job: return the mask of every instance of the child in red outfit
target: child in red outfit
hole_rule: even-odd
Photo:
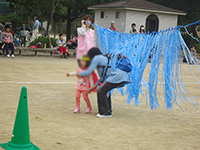
[[[64,39],[63,38],[63,34],[61,34],[60,33],[59,38],[56,43],[57,45],[57,49],[59,49],[60,53],[60,57],[63,58],[63,55],[66,59],[67,57],[67,55],[68,51],[66,47],[66,43]]]
[[[87,105],[87,111],[86,109],[85,113],[90,113],[92,109],[90,101],[88,95],[87,91],[93,84],[94,83],[97,81],[98,81],[98,79],[97,75],[93,72],[90,76],[82,77],[78,77],[76,87],[76,109],[75,107],[74,113],[79,113],[80,111],[80,102],[81,92],[82,94],[84,99]],[[77,72],[68,73],[66,76],[68,77],[71,76],[76,76],[76,74],[86,70],[89,65],[89,61],[90,62],[88,57],[84,56],[82,56],[82,58],[80,60],[80,66],[77,71]]]

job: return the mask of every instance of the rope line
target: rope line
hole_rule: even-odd
[[[159,101],[161,100],[165,102],[166,109],[172,109],[173,107],[177,107],[183,110],[187,110],[188,105],[190,105],[198,111],[198,104],[194,97],[190,95],[187,86],[184,81],[183,58],[185,57],[194,80],[194,81],[199,89],[200,79],[198,75],[200,71],[197,62],[193,59],[187,46],[181,35],[180,29],[184,28],[189,35],[189,33],[186,27],[193,25],[200,24],[200,20],[183,26],[178,26],[174,28],[170,28],[157,32],[136,34],[122,33],[114,32],[109,29],[103,28],[97,25],[92,24],[86,21],[84,21],[96,27],[97,27],[97,34],[99,47],[103,54],[110,53],[115,56],[112,60],[111,67],[113,70],[116,69],[117,56],[120,54],[124,55],[131,61],[133,68],[129,75],[132,82],[125,87],[117,90],[123,95],[127,95],[127,102],[129,105],[132,101],[137,106],[142,102],[143,98],[141,96],[145,98],[146,104],[149,104],[151,109],[155,109],[160,107]],[[189,58],[194,62],[196,67],[190,67],[189,62],[190,62]],[[198,74],[195,75],[193,69],[198,69]],[[190,36],[195,39],[199,42],[200,41],[191,35]]]

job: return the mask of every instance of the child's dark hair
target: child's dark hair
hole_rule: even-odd
[[[6,24],[5,29],[8,29],[9,28],[10,30],[10,26],[8,24],[7,26]]]
[[[133,32],[136,32],[138,30],[134,29],[133,28]]]
[[[132,23],[131,27],[136,26],[136,24],[134,23]]]
[[[92,22],[93,20],[91,15],[87,14],[83,16],[82,19],[83,20],[88,20]]]
[[[63,36],[62,32],[60,35],[59,33],[59,37]]]

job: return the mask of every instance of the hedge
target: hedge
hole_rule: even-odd
[[[38,42],[39,44],[39,42],[44,44],[45,42],[47,45],[48,41],[47,37],[40,36],[37,38],[29,44],[29,47],[33,45],[37,45]],[[55,46],[56,48],[56,43],[57,39],[51,37],[50,40],[51,38],[51,42],[54,48]]]

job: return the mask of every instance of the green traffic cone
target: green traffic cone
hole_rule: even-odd
[[[3,149],[10,150],[41,150],[31,142],[30,141],[29,124],[28,104],[27,99],[27,89],[24,85],[22,88],[20,97],[17,112],[14,127],[11,139],[11,141],[7,143],[0,144],[0,145]]]

